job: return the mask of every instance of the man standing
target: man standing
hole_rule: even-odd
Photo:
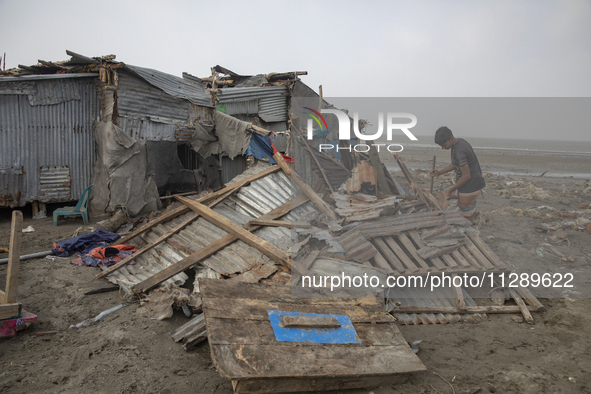
[[[455,138],[448,127],[443,126],[438,129],[435,134],[435,142],[446,150],[451,149],[451,158],[452,164],[439,171],[434,169],[429,171],[432,178],[454,170],[456,175],[456,182],[452,187],[445,191],[445,195],[448,200],[451,197],[454,191],[458,190],[458,206],[463,217],[473,220],[476,209],[476,201],[480,190],[485,187],[485,183],[478,160],[470,144],[462,138]]]

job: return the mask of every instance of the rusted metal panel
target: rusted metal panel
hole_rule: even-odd
[[[70,170],[70,195],[61,194],[57,201],[70,201],[79,199],[84,189],[89,185],[93,167],[96,157],[94,141],[93,123],[98,117],[101,110],[93,79],[79,78],[71,81],[78,86],[80,100],[75,99],[51,105],[31,105],[27,95],[6,94],[0,95],[0,170],[0,205],[14,207],[23,206],[28,202],[40,199],[41,184],[40,180],[42,167],[62,167],[67,166]],[[44,85],[40,90],[49,91],[57,89],[58,79],[40,79],[34,81],[37,87]]]
[[[356,192],[360,191],[363,185],[368,185],[376,187],[377,183],[377,173],[374,167],[367,161],[363,160],[353,169],[351,177],[346,182],[346,189],[348,193]]]

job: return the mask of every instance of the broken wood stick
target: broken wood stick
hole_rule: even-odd
[[[543,177],[550,169],[549,167],[548,169],[546,169],[543,173],[539,175],[539,177]]]
[[[19,269],[20,255],[22,236],[22,232],[23,216],[21,211],[15,210],[12,214],[11,232],[9,244],[9,259],[7,268],[5,293],[1,303],[8,304],[13,304],[17,302],[17,289]]]
[[[165,212],[159,217],[115,242],[113,245],[125,244],[137,236],[142,234],[156,226],[162,223],[170,220],[182,214],[190,211],[190,208],[185,206],[181,206],[169,212]],[[205,196],[197,200],[202,203],[206,203],[215,199],[231,190],[235,191],[247,184],[280,170],[279,166],[274,166],[269,168],[251,176]]]
[[[237,240],[238,238],[232,234],[228,234],[207,246],[193,253],[187,257],[169,266],[150,277],[137,284],[132,287],[132,291],[136,293],[145,292],[155,287],[174,276],[216,253]],[[284,204],[259,218],[260,219],[274,219],[285,215],[292,209],[294,209],[308,201],[307,197],[302,194]],[[254,231],[261,227],[249,224],[245,224],[244,228],[250,231]]]
[[[313,190],[291,167],[285,160],[281,154],[278,152],[273,155],[273,157],[281,168],[310,200],[317,208],[331,220],[338,220],[337,216],[328,205],[328,204],[321,199]]]
[[[497,314],[512,313],[521,313],[521,308],[518,306],[468,306],[462,311],[455,307],[439,307],[435,306],[431,307],[407,306],[401,306],[399,307],[395,307],[390,310],[390,313],[441,313],[445,314],[450,313],[450,314],[479,313]]]
[[[431,179],[430,192],[433,193],[434,185],[434,176],[431,176]],[[433,162],[432,169],[435,170],[436,166],[436,156],[433,156]]]
[[[511,295],[517,304],[523,316],[525,321],[529,324],[533,324],[534,320],[524,301],[520,295],[514,289],[510,288],[509,290]]]

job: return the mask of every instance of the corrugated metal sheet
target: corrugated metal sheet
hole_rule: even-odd
[[[69,74],[46,74],[28,75],[24,75],[16,77],[0,77],[0,82],[11,81],[20,81],[45,80],[71,79],[76,78],[92,78],[100,76],[98,73],[71,73]]]
[[[80,100],[80,91],[78,82],[76,80],[68,79],[54,80],[53,83],[36,83],[36,93],[28,96],[30,104],[33,106],[38,105],[49,105],[56,104],[73,100]]]
[[[23,206],[28,202],[39,200],[41,167],[56,167],[69,166],[71,181],[71,195],[59,199],[59,201],[78,200],[84,189],[89,185],[93,166],[96,159],[94,142],[93,121],[98,118],[100,106],[93,80],[79,79],[75,82],[79,87],[80,100],[73,100],[53,105],[45,105],[31,106],[26,95],[0,95],[0,169],[4,169],[0,175],[0,205],[13,207]],[[59,81],[47,79],[36,81],[37,86],[46,84],[57,85]],[[41,88],[49,91],[55,87],[48,86]]]
[[[119,82],[117,90],[117,109],[120,117],[145,118],[149,116],[153,116],[187,122],[190,103],[186,100],[174,97],[133,75],[123,72],[119,72]]]
[[[71,183],[70,170],[68,166],[53,166],[51,167],[41,167],[40,172],[40,180],[39,201],[46,202],[68,200],[71,194]]]
[[[127,288],[132,285],[159,271],[164,267],[174,263],[194,252],[225,236],[228,233],[201,217],[168,240],[137,259],[137,265],[131,269],[136,273],[126,271],[120,274],[115,272],[108,279],[114,282],[125,281]],[[239,225],[241,225],[291,200],[293,191],[290,181],[281,171],[267,176],[248,185],[238,192],[213,209]],[[201,265],[227,276],[252,270],[260,270],[261,264],[274,269],[274,262],[258,250],[241,241],[237,241],[203,261]],[[263,227],[255,232],[255,234],[285,251],[289,250],[291,243],[291,229],[279,227]],[[159,225],[143,237],[144,242],[151,242],[171,230],[189,217],[190,212],[165,223]],[[289,214],[285,216],[286,220],[293,220],[315,210],[310,202],[297,208]],[[239,179],[264,168],[264,166],[257,166],[234,179]]]
[[[197,83],[192,80],[179,77],[156,70],[127,64],[126,68],[132,71],[152,85],[157,87],[170,95],[179,99],[187,100],[194,104],[211,107],[211,96],[205,89],[202,83]]]
[[[255,115],[259,113],[259,100],[247,100],[249,101],[237,102],[230,102],[223,104],[225,107],[225,113],[229,115],[244,114],[255,114]]]
[[[226,156],[222,157],[222,181],[224,184],[243,172],[247,169],[246,157],[239,155],[231,159]]]
[[[384,310],[390,310],[396,306],[395,301],[401,302],[403,306],[436,307],[456,307],[453,289],[446,287],[430,289],[416,288],[398,288],[394,287],[389,289],[388,300]],[[484,320],[487,318],[485,314],[429,314],[425,313],[419,314],[393,313],[400,323],[407,325],[447,323],[462,321],[473,321]],[[476,303],[466,291],[462,288],[466,306],[477,306]]]
[[[266,122],[279,122],[288,120],[288,91],[286,86],[273,86],[269,87],[230,88],[222,89],[222,93],[218,95],[221,104],[225,104],[227,109],[229,104],[236,103],[241,103],[256,100],[258,100],[258,114],[261,119]],[[245,103],[240,108],[245,109]],[[249,115],[254,112],[248,112]]]
[[[277,122],[286,121],[288,118],[287,110],[288,106],[287,98],[279,96],[278,97],[264,98],[259,99],[259,116],[266,122]]]
[[[123,130],[125,134],[139,140],[164,141],[176,141],[175,132],[179,126],[160,122],[155,122],[149,119],[136,118],[132,117],[122,116],[119,119],[119,127]]]

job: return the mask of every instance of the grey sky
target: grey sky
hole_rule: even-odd
[[[7,52],[7,68],[35,64],[38,60],[67,60],[66,49],[90,56],[117,54],[117,60],[178,75],[185,71],[201,77],[209,75],[211,66],[219,64],[241,74],[304,70],[310,72],[302,80],[316,90],[321,83],[326,97],[590,97],[591,90],[591,1],[363,1],[253,1],[225,1],[220,3],[189,1],[26,1],[0,0],[0,53]]]

